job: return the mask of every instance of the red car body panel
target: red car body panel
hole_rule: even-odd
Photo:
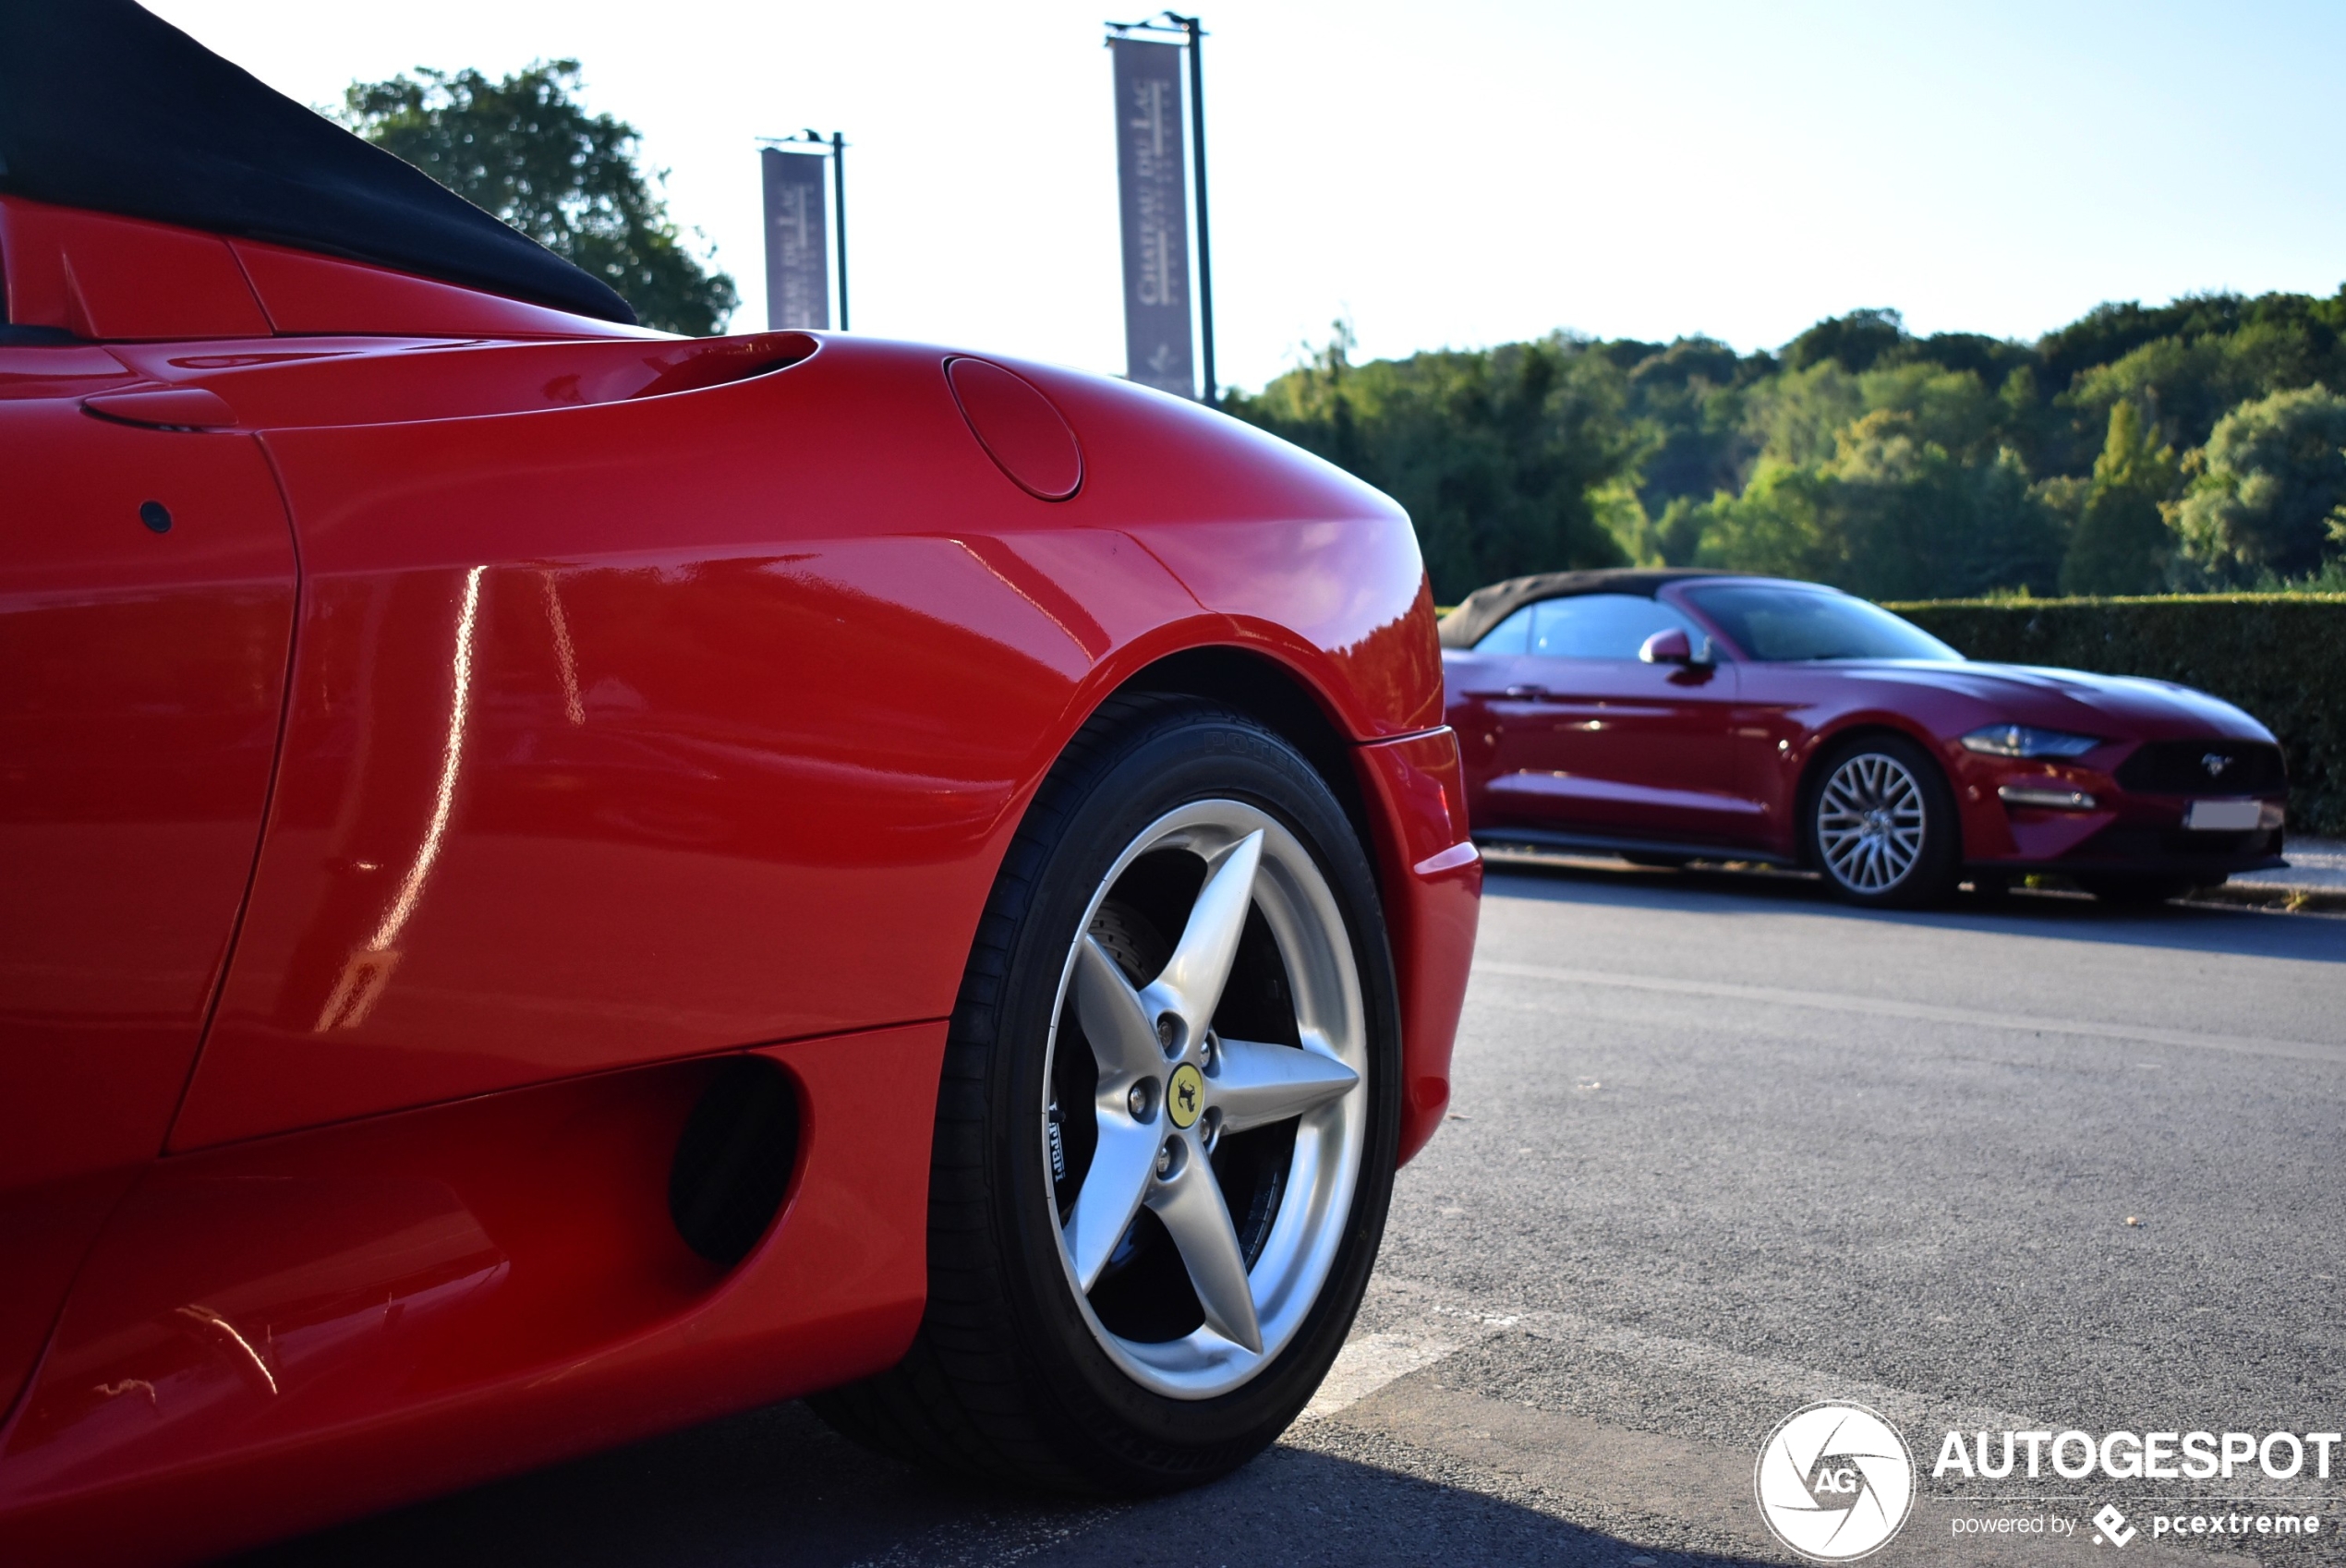
[[[902,344],[791,333],[682,342],[355,263],[0,197],[9,320],[110,341],[0,347],[0,446],[21,487],[0,583],[0,834],[9,844],[0,1003],[0,1390],[23,1390],[0,1433],[0,1556],[82,1562],[187,1560],[512,1468],[864,1375],[901,1354],[922,1307],[928,1140],[943,1031],[984,900],[1022,811],[1070,737],[1119,687],[1212,661],[1206,694],[1286,715],[1359,817],[1380,881],[1404,1007],[1405,1158],[1439,1123],[1480,888],[1422,570],[1406,516],[1341,473],[1215,413],[1101,379]],[[792,1196],[757,1250],[728,1272],[692,1254],[666,1218],[665,1161],[714,1061],[766,1053],[794,1077],[804,1126]],[[1063,420],[1080,481],[1068,500],[1044,500],[1067,471],[1026,397]]]
[[[2244,792],[2278,813],[2286,799],[2280,783],[2238,792],[2212,775],[2204,788],[2161,791],[2129,786],[2119,774],[2146,744],[2229,741],[2270,748],[2273,735],[2248,715],[2217,699],[2167,682],[1988,664],[1845,660],[1775,663],[1750,659],[1677,581],[1652,593],[1709,633],[1725,656],[1711,666],[1445,652],[1446,717],[1460,737],[1469,814],[1478,834],[1555,833],[1657,852],[1697,850],[1796,864],[1805,855],[1798,814],[1813,765],[1841,739],[1866,730],[1896,731],[1921,744],[1941,762],[1958,801],[1965,863],[1989,870],[2231,871],[2275,862],[2280,830],[2200,836],[2181,831],[2192,798]],[[1960,742],[1967,732],[2005,722],[2107,739],[2074,759],[2012,758],[1974,753]],[[1998,793],[2005,786],[2076,791],[2096,798],[2097,810],[2075,811],[2008,804]]]
[[[1450,1055],[1473,950],[1481,886],[1481,862],[1466,833],[1463,778],[1455,737],[1445,730],[1362,747],[1355,754],[1380,809],[1370,814],[1397,967],[1414,978],[1403,992],[1407,1084],[1398,1155],[1404,1163],[1424,1146],[1437,1128],[1448,1101]]]
[[[774,1048],[809,1106],[790,1204],[757,1253],[723,1274],[677,1240],[663,1202],[667,1159],[709,1062],[587,1078],[152,1164],[85,1268],[42,1368],[0,1444],[7,1561],[96,1563],[190,1561],[428,1492],[825,1386],[889,1365],[912,1338],[925,1294],[926,1148],[945,1026],[940,1023]]]
[[[1753,807],[1738,786],[1731,738],[1735,724],[1737,673],[1733,667],[1681,668],[1596,659],[1512,657],[1490,659],[1486,680],[1480,671],[1473,686],[1482,718],[1476,784],[1499,819],[1574,820],[1608,831],[1734,839],[1749,831]],[[1505,766],[1499,766],[1501,735],[1505,735]]]
[[[31,385],[65,396],[0,397],[0,448],[11,455],[5,587],[0,587],[0,862],[9,890],[0,900],[0,1389],[13,1395],[49,1328],[72,1272],[128,1170],[152,1155],[179,1103],[244,896],[266,802],[294,617],[295,563],[284,512],[264,458],[250,436],[202,440],[90,418],[71,400],[85,351],[63,350],[71,359]],[[158,536],[140,521],[140,507],[168,495],[174,532]],[[0,351],[0,378],[27,369],[25,355]]]

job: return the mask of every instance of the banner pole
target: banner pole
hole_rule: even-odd
[[[1201,18],[1167,13],[1169,18],[1180,24],[1187,33],[1191,86],[1191,106],[1197,223],[1198,270],[1203,390],[1203,400],[1209,407],[1219,407],[1215,365],[1207,195],[1204,117],[1201,53],[1203,31]]]
[[[840,331],[849,330],[847,232],[843,165],[844,145],[843,133],[835,130],[831,138],[834,183],[834,205],[836,213],[840,317]]]

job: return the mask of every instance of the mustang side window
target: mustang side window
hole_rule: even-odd
[[[1529,606],[1517,610],[1482,636],[1473,646],[1477,653],[1498,655],[1521,655],[1529,651],[1530,632],[1535,612],[1541,606]]]
[[[1869,602],[1827,588],[1730,584],[1706,585],[1688,591],[1699,605],[1748,657],[1764,662],[1847,659],[1903,659],[1960,661],[1960,653],[1916,626]]]
[[[1677,628],[1699,641],[1703,634],[1690,621],[1667,605],[1650,597],[1615,594],[1592,594],[1545,601],[1531,608],[1535,616],[1530,631],[1530,654],[1555,657],[1635,660],[1643,643],[1656,632]]]

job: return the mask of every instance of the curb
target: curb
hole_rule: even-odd
[[[2272,911],[2290,913],[2346,913],[2346,889],[2265,884],[2228,884],[2195,891],[2178,901],[2185,903]]]
[[[2273,884],[2228,884],[2196,889],[2170,902],[2183,906],[2325,916],[2346,915],[2346,888]],[[1635,874],[1633,868],[1609,855],[1560,852],[1498,840],[1478,841],[1487,857],[1499,863],[1576,865],[1582,869]],[[1699,862],[1687,868],[1697,873],[1731,876],[1816,882],[1816,874],[1750,862],[1722,860]],[[2013,888],[2014,895],[2081,899],[2089,897],[2063,879],[2048,888]]]

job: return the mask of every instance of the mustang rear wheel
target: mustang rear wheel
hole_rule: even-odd
[[[1940,768],[1918,745],[1895,735],[1860,737],[1835,749],[1819,766],[1803,822],[1812,862],[1837,893],[1853,902],[1881,907],[1915,907],[1942,900],[1954,887],[1960,862],[1960,832],[1953,796]]]
[[[932,1169],[929,1307],[911,1354],[892,1371],[816,1402],[849,1434],[905,1457],[1026,1483],[1120,1494],[1205,1481],[1245,1461],[1285,1429],[1316,1388],[1347,1334],[1381,1238],[1397,1144],[1399,1044],[1395,982],[1373,878],[1354,828],[1323,780],[1288,744],[1247,718],[1184,699],[1118,698],[1076,740],[1035,801],[997,881],[951,1026]]]

